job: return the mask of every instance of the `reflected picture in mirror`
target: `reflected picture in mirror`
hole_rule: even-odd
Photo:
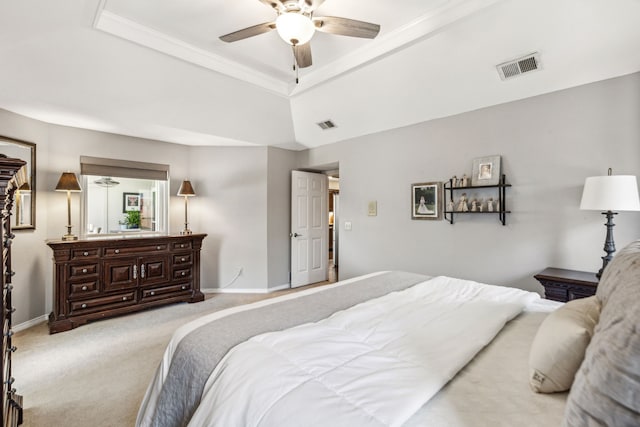
[[[9,158],[17,158],[28,162],[16,175],[16,181],[18,186],[16,190],[12,222],[12,230],[31,229],[35,229],[35,221],[36,171],[36,144],[29,142],[3,136],[0,135],[0,153],[5,155]]]

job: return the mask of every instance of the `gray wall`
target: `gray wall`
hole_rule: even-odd
[[[208,234],[202,252],[202,276],[201,287],[207,289],[224,287],[230,290],[237,289],[267,289],[267,253],[267,159],[268,149],[264,147],[193,147],[190,151],[190,173],[198,197],[193,197],[191,206],[192,230]]]
[[[37,230],[18,231],[14,244],[16,323],[41,318],[51,310],[53,276],[50,250],[43,242],[63,236],[66,222],[65,195],[52,191],[62,170],[78,171],[80,155],[128,159],[171,164],[170,231],[177,232],[183,228],[183,200],[175,195],[183,178],[191,179],[198,195],[190,200],[191,229],[209,234],[203,246],[202,287],[209,288],[250,289],[263,292],[287,284],[289,267],[290,170],[297,168],[340,163],[341,189],[341,224],[351,220],[354,230],[341,232],[340,279],[375,270],[402,269],[435,275],[443,274],[541,291],[532,275],[548,265],[594,271],[599,269],[605,230],[601,214],[577,209],[585,176],[604,174],[609,166],[618,174],[640,175],[640,74],[633,75],[381,133],[298,153],[267,147],[192,147],[52,125],[0,110],[0,134],[37,143]],[[502,154],[504,172],[513,186],[507,194],[512,213],[505,228],[492,216],[459,217],[453,226],[444,221],[410,220],[410,184],[440,180],[470,172],[473,157]],[[640,212],[624,212],[616,217],[615,237],[619,248],[640,236]],[[79,197],[74,197],[72,223],[79,226]],[[367,216],[367,202],[378,201],[378,217]]]
[[[344,279],[374,270],[401,269],[436,275],[447,275],[541,291],[542,287],[531,276],[547,266],[593,271],[600,267],[605,233],[604,218],[599,212],[578,210],[585,177],[605,174],[610,166],[616,174],[640,175],[640,73],[628,76],[389,131],[299,153],[299,166],[309,167],[336,162],[340,164],[341,237],[340,244],[340,278]],[[454,226],[445,221],[417,221],[410,218],[410,185],[416,183],[447,180],[454,175],[470,174],[473,158],[496,154],[502,155],[503,170],[512,186],[507,192],[508,207],[514,212],[507,217],[507,226],[501,226],[496,216],[456,216]],[[624,212],[616,217],[615,236],[618,248],[640,236],[640,212]],[[379,214],[374,217],[367,216],[367,202],[376,200]],[[344,221],[352,221],[353,231],[344,231]]]
[[[269,288],[280,288],[289,284],[290,256],[290,246],[291,240],[289,236],[290,231],[291,211],[290,207],[291,201],[291,172],[296,166],[296,152],[274,148],[269,148],[268,155],[268,193],[267,197],[268,219],[267,241],[268,247],[268,272]]]

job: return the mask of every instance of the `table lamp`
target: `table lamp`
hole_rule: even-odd
[[[67,234],[62,237],[62,240],[69,241],[78,239],[78,237],[72,234],[71,215],[71,192],[82,192],[81,188],[75,173],[69,172],[63,172],[56,186],[55,191],[67,191],[67,205],[68,217]]]
[[[638,190],[636,177],[631,175],[612,175],[612,169],[609,167],[607,176],[596,176],[586,178],[581,201],[580,209],[585,210],[600,210],[607,219],[605,225],[607,229],[604,247],[607,256],[602,257],[603,262],[602,267],[595,276],[599,279],[602,275],[609,261],[613,258],[613,254],[616,250],[613,235],[613,216],[618,213],[613,211],[640,211],[640,200],[638,194]]]
[[[184,180],[181,185],[178,191],[177,196],[184,196],[185,210],[184,231],[183,229],[179,234],[186,235],[192,234],[192,231],[188,227],[188,197],[192,197],[196,195],[192,185],[189,180]]]

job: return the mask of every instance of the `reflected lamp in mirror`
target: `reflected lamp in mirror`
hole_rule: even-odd
[[[67,228],[67,233],[61,239],[67,241],[73,240],[77,240],[79,238],[77,236],[72,234],[71,215],[71,192],[80,192],[82,191],[76,175],[71,172],[63,172],[56,186],[55,191],[66,191],[67,195],[67,217],[68,221]]]
[[[580,209],[585,210],[599,210],[606,216],[607,220],[605,224],[607,230],[605,239],[604,250],[606,255],[602,257],[603,263],[601,268],[596,275],[600,279],[609,261],[613,258],[613,254],[616,250],[613,235],[613,216],[618,214],[614,211],[640,211],[640,201],[638,193],[637,180],[635,176],[629,175],[612,175],[612,169],[609,167],[607,176],[596,176],[586,178],[581,201]]]
[[[184,210],[185,214],[184,223],[184,229],[179,233],[183,235],[188,235],[193,233],[188,226],[189,223],[188,218],[188,198],[195,196],[195,192],[191,183],[189,180],[184,180],[181,185],[178,191],[177,196],[184,196]]]
[[[25,224],[27,217],[27,213],[30,212],[30,205],[29,201],[31,194],[31,188],[28,181],[24,181],[16,190],[15,196],[16,210],[15,227],[19,227]]]

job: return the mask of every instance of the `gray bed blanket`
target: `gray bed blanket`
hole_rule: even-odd
[[[348,308],[370,299],[380,297],[392,292],[402,290],[429,279],[428,276],[404,272],[387,272],[382,274],[359,280],[349,284],[332,288],[291,300],[282,301],[266,306],[223,317],[200,327],[183,338],[175,351],[170,368],[159,396],[152,422],[152,426],[163,427],[187,426],[199,403],[205,384],[214,368],[230,349],[252,337],[263,333],[281,330],[305,323],[316,322],[330,316],[334,313]]]

